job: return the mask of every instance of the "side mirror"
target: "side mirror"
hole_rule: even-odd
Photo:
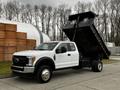
[[[61,50],[60,49],[56,49],[56,53],[61,53]]]

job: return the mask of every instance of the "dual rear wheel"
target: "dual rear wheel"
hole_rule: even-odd
[[[101,72],[103,69],[103,63],[100,61],[93,61],[92,66],[92,71],[97,72]]]

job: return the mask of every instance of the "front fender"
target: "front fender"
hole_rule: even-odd
[[[35,72],[41,67],[39,66],[47,65],[51,67],[53,71],[54,69],[55,71],[55,64],[52,58],[47,57],[43,57],[41,58],[36,62],[35,67]]]

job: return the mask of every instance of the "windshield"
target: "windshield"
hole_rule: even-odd
[[[34,49],[36,50],[53,50],[58,43],[59,42],[54,42],[52,43],[43,43],[39,45],[39,46]]]

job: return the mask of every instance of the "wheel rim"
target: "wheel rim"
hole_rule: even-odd
[[[98,67],[99,71],[103,70],[102,69],[102,64],[100,63],[99,62]]]
[[[41,76],[43,81],[45,81],[49,80],[50,76],[50,71],[48,69],[44,69],[42,72]]]

